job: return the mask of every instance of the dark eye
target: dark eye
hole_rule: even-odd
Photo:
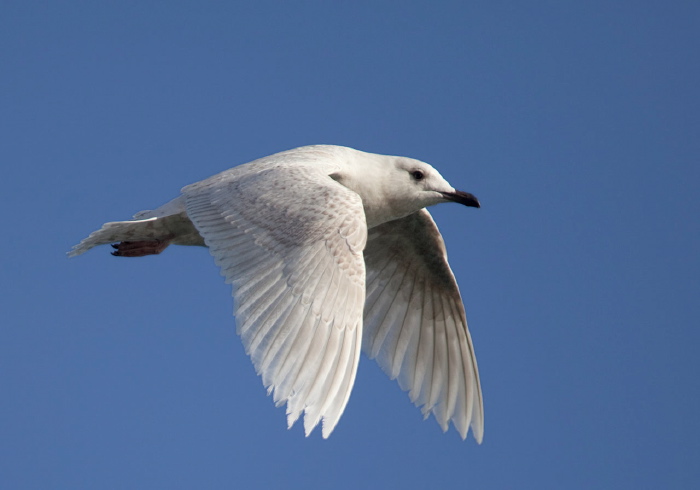
[[[411,172],[411,175],[414,180],[419,181],[423,179],[424,178],[424,174],[422,171],[418,170],[415,170]]]

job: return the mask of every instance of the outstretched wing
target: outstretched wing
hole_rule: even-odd
[[[402,389],[409,391],[410,399],[421,408],[426,417],[432,412],[445,432],[450,420],[464,439],[470,425],[476,441],[481,442],[483,435],[483,404],[476,360],[457,283],[449,266],[443,240],[428,211],[424,209],[404,218],[382,224],[370,230],[364,255],[367,269],[363,349],[371,358],[375,358],[382,368],[392,379],[397,378]]]
[[[216,176],[183,189],[188,215],[203,238],[227,282],[232,283],[237,330],[256,369],[278,406],[287,403],[288,425],[292,426],[303,411],[306,435],[323,419],[323,437],[328,437],[337,423],[347,403],[355,378],[361,345],[365,271],[362,251],[366,241],[366,225],[361,201],[358,195],[339,185],[316,167],[271,168],[255,173]]]

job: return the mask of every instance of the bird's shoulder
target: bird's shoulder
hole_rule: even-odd
[[[184,188],[183,194],[187,203],[187,212],[196,224],[202,222],[195,218],[203,213],[237,226],[249,226],[266,234],[281,244],[287,245],[309,243],[339,235],[346,240],[352,251],[361,252],[364,247],[367,227],[361,199],[357,194],[334,181],[330,176],[337,167],[332,160],[301,158],[293,159],[267,158],[234,168]],[[198,226],[205,237],[209,227],[203,223]]]

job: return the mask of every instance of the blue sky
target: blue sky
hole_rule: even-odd
[[[0,156],[4,172],[0,185],[5,230],[0,280],[3,316],[0,331],[0,487],[39,489],[308,488],[688,488],[700,486],[699,280],[700,86],[700,2],[657,2],[60,2],[6,1],[0,7]],[[274,408],[235,334],[230,293],[205,249],[172,247],[160,256],[132,260],[112,258],[105,247],[69,261],[64,252],[103,222],[124,219],[174,198],[182,186],[266,154],[314,143],[339,144],[373,152],[411,156],[432,163],[455,186],[479,196],[482,210],[445,205],[434,208],[464,300],[480,367],[485,403],[485,438],[481,446],[426,420],[376,364],[363,357],[347,410],[330,439],[304,438],[300,425],[287,432],[283,410]]]

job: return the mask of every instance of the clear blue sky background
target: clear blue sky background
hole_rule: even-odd
[[[0,196],[3,212],[0,347],[0,487],[5,489],[372,488],[698,488],[700,484],[700,321],[700,157],[700,1],[276,2],[59,2],[3,1],[0,5]],[[485,442],[480,446],[423,419],[396,385],[364,356],[346,412],[329,441],[317,431],[307,440],[300,425],[287,432],[283,410],[274,408],[235,334],[230,292],[204,248],[171,248],[161,256],[130,260],[111,257],[104,247],[69,261],[64,252],[104,222],[123,219],[175,197],[181,187],[232,166],[285,149],[313,143],[341,144],[372,152],[408,155],[434,164],[452,184],[481,198],[480,211],[449,204],[433,209],[463,294],[480,367],[486,410]]]

